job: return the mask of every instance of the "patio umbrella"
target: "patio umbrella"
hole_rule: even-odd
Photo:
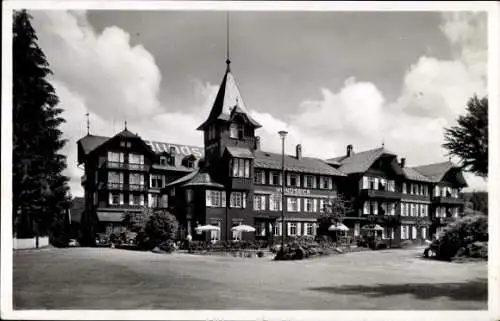
[[[335,225],[331,225],[328,229],[330,231],[348,231],[349,229],[348,227],[343,224],[339,224]]]
[[[231,229],[232,231],[241,232],[255,232],[256,229],[254,227],[247,225],[239,225],[237,226],[236,226]]]
[[[384,229],[384,228],[377,224],[374,226],[365,226],[361,229],[368,230],[379,231],[383,231]]]
[[[219,231],[220,229],[219,227],[212,225],[205,225],[201,226],[197,226],[195,229],[195,230],[200,232],[207,231]]]

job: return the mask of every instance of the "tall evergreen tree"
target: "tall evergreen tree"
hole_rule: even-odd
[[[487,178],[488,174],[488,98],[486,97],[479,99],[476,95],[467,102],[467,114],[459,116],[457,121],[457,125],[445,130],[445,144],[442,145],[448,150],[450,154],[458,157],[464,170],[468,171],[482,177]]]
[[[24,10],[14,12],[13,21],[13,200],[13,228],[18,237],[31,237],[35,235],[47,235],[51,230],[64,216],[69,205],[68,184],[68,178],[61,174],[66,167],[66,157],[58,153],[66,142],[63,138],[58,126],[65,121],[60,115],[62,111],[57,105],[59,101],[54,89],[47,79],[52,73],[44,53],[38,45],[36,33],[31,24],[32,17]]]

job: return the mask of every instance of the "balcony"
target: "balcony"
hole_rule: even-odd
[[[445,225],[455,221],[458,218],[452,217],[433,217],[432,220],[433,223],[440,225]]]
[[[115,162],[106,160],[102,165],[101,167],[103,168],[112,169],[122,169],[126,170],[143,171],[147,171],[149,170],[149,166],[144,164],[136,164],[119,162]]]
[[[390,199],[397,200],[401,199],[401,193],[393,191],[383,190],[362,189],[361,191],[360,189],[360,196],[362,197],[371,198]]]
[[[253,181],[249,178],[236,177],[232,177],[231,179],[230,177],[230,185],[232,189],[238,189],[247,190],[251,188]]]
[[[465,200],[461,198],[454,198],[450,196],[435,196],[432,198],[432,202],[435,203],[440,204],[459,205],[463,205],[465,202]]]

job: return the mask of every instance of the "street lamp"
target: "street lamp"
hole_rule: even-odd
[[[281,247],[283,250],[284,246],[285,228],[285,218],[284,214],[285,208],[285,195],[284,191],[285,181],[285,151],[284,153],[285,140],[287,133],[286,131],[279,131],[278,135],[279,134],[282,141],[282,174],[281,191],[281,195],[282,209],[281,213],[282,225],[282,234]]]

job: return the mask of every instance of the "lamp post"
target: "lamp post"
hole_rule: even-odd
[[[282,174],[281,191],[281,195],[282,209],[281,213],[282,225],[282,234],[281,247],[283,250],[284,246],[285,228],[285,217],[284,213],[285,209],[285,195],[284,191],[285,181],[285,151],[284,153],[285,140],[287,133],[286,131],[279,131],[279,134],[282,141]]]

